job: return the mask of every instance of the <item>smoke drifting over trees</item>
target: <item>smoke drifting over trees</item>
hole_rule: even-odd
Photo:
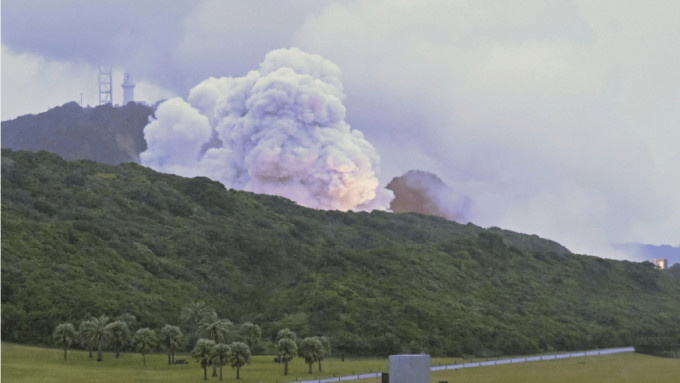
[[[206,0],[191,1],[73,0],[4,0],[2,25],[3,119],[34,113],[83,97],[85,105],[95,103],[97,66],[107,61],[119,74],[124,69],[136,74],[138,99],[152,101],[178,95],[186,100],[190,88],[210,76],[245,76],[272,49],[294,46],[329,59],[342,69],[347,123],[361,131],[379,155],[381,184],[412,168],[436,173],[446,184],[473,200],[469,220],[483,226],[497,226],[557,239],[574,251],[620,258],[631,257],[608,244],[635,242],[679,246],[677,232],[680,225],[679,128],[679,51],[679,25],[680,1],[666,0],[648,2],[609,0],[595,1],[421,1],[281,0],[262,6],[261,2]]]
[[[327,59],[293,48],[275,50],[267,54],[259,69],[251,71],[244,77],[208,78],[192,89],[187,100],[173,98],[161,104],[156,113],[156,118],[144,129],[148,149],[140,155],[143,164],[159,171],[186,176],[206,176],[221,182],[227,187],[287,197],[307,207],[345,210],[386,209],[392,197],[390,192],[378,186],[379,157],[360,131],[351,128],[344,120],[346,111],[342,101],[344,97],[339,68]]]
[[[459,222],[468,222],[470,213],[470,199],[457,192],[447,185],[435,174],[423,171],[412,170],[399,177],[395,177],[386,187],[395,193],[395,197],[390,204],[390,208],[394,213],[413,212],[438,216]]]

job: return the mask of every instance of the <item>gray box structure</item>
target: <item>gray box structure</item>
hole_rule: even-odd
[[[430,355],[424,354],[415,354],[411,355],[389,355],[389,383],[431,383],[430,366]]]

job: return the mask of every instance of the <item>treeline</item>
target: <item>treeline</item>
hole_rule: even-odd
[[[115,358],[119,358],[121,354],[133,350],[143,355],[143,365],[146,366],[146,356],[160,348],[166,351],[168,356],[168,365],[189,363],[185,360],[175,360],[175,353],[183,348],[191,351],[191,355],[200,365],[207,381],[207,368],[213,366],[213,376],[223,380],[223,365],[230,365],[236,369],[236,378],[240,379],[240,368],[250,362],[251,354],[258,347],[262,335],[261,328],[256,324],[247,322],[237,327],[229,319],[220,319],[214,309],[201,302],[191,301],[183,308],[180,317],[183,323],[184,331],[178,326],[168,324],[156,330],[145,327],[139,328],[137,320],[133,314],[125,313],[112,320],[108,316],[104,315],[83,320],[77,328],[70,322],[61,323],[56,326],[52,334],[53,342],[63,348],[64,361],[67,361],[68,349],[74,345],[88,351],[91,359],[96,350],[98,363],[103,361],[103,351],[109,350],[115,352]],[[284,375],[288,375],[288,363],[297,356],[303,358],[309,367],[308,372],[312,374],[312,365],[318,362],[318,369],[322,372],[322,360],[331,353],[331,345],[328,337],[306,337],[298,343],[296,333],[286,328],[279,331],[276,338],[275,348],[278,361],[284,364]]]
[[[134,313],[138,321],[153,330],[180,321],[179,314],[187,301],[203,299],[213,307],[228,307],[228,317],[239,323],[258,323],[263,333],[263,351],[274,354],[278,330],[288,327],[302,338],[324,334],[331,340],[335,354],[378,355],[423,351],[435,355],[491,355],[627,346],[644,339],[673,338],[680,318],[680,280],[677,266],[667,271],[656,270],[651,263],[617,261],[572,254],[558,243],[497,228],[486,229],[416,214],[321,211],[303,208],[286,199],[225,189],[221,184],[201,177],[189,179],[158,173],[132,163],[111,166],[88,161],[66,161],[53,154],[2,150],[2,340],[46,345],[56,324],[90,317],[92,313]]]
[[[93,107],[82,108],[74,101],[36,115],[24,115],[13,120],[3,121],[1,125],[2,135],[2,147],[17,150],[47,151],[58,154],[67,159],[88,159],[103,163],[116,164],[123,162],[139,162],[139,154],[146,149],[143,130],[156,109],[139,103],[129,103],[125,106],[115,107],[109,104]]]

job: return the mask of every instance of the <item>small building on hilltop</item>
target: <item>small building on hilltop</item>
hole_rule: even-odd
[[[653,263],[654,263],[657,269],[664,270],[668,268],[668,260],[666,259],[655,259],[657,258],[653,259]]]

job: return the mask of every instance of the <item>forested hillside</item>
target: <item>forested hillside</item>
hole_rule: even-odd
[[[55,324],[65,321],[79,322],[90,315],[134,313],[142,326],[159,327],[178,323],[180,310],[189,300],[201,300],[215,308],[220,316],[238,323],[250,321],[263,327],[263,339],[273,337],[280,328],[289,327],[301,336],[322,335],[330,336],[335,352],[382,355],[399,352],[426,352],[436,355],[491,355],[629,345],[641,338],[678,337],[680,314],[680,280],[676,268],[666,272],[653,269],[653,265],[575,255],[555,242],[494,228],[487,230],[471,224],[463,225],[428,215],[325,211],[302,208],[285,199],[226,189],[220,184],[201,177],[190,179],[158,173],[130,162],[115,166],[85,160],[68,162],[51,153],[2,150],[2,340],[47,344]]]
[[[90,108],[83,108],[73,101],[36,115],[25,115],[12,120],[2,122],[2,147],[17,150],[30,150],[35,151],[44,150],[55,153],[67,159],[88,159],[103,163],[116,164],[123,162],[139,162],[139,153],[147,149],[143,134],[143,128],[148,122],[148,118],[154,113],[154,108],[137,103],[130,103],[121,107],[114,107],[109,104]]]

